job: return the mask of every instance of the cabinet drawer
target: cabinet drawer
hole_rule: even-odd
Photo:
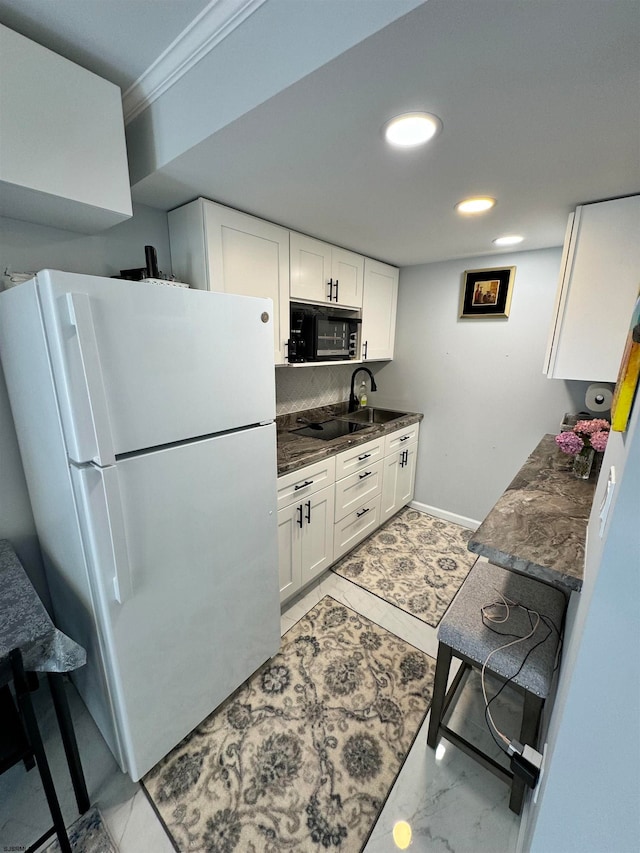
[[[379,493],[378,496],[365,503],[349,514],[335,525],[334,538],[334,562],[341,557],[377,528],[380,523],[381,497]]]
[[[335,522],[339,521],[366,501],[370,501],[381,493],[382,479],[382,459],[372,465],[368,465],[362,471],[357,471],[341,479],[336,482],[335,507]]]
[[[384,455],[386,456],[405,446],[414,443],[418,440],[419,430],[419,423],[417,422],[403,429],[395,431],[385,437]]]
[[[336,463],[335,472],[336,479],[340,479],[357,471],[361,471],[381,459],[383,454],[384,440],[382,436],[380,438],[339,453],[335,458]]]
[[[335,477],[335,457],[329,457],[318,462],[282,476],[277,479],[277,508],[281,509],[314,493],[323,488],[334,483]]]

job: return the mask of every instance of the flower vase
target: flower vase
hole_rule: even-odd
[[[594,449],[591,447],[585,447],[574,457],[573,469],[573,473],[576,478],[583,479],[588,479],[590,475],[594,459],[595,453]]]

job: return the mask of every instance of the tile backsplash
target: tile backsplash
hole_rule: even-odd
[[[299,367],[280,367],[275,369],[276,389],[276,414],[281,415],[347,401],[349,396],[351,375],[357,365],[344,364],[333,366]]]

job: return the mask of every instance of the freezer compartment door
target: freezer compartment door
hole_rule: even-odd
[[[116,455],[273,420],[275,413],[275,386],[272,343],[273,331],[272,300],[44,270],[38,274],[37,281],[69,458],[76,463],[91,461],[103,466],[113,464]]]
[[[122,459],[111,470],[89,465],[73,471],[90,569],[97,579],[100,618],[105,639],[105,669],[109,671],[126,771],[137,781],[279,648],[280,638],[277,543],[275,426],[270,424]]]

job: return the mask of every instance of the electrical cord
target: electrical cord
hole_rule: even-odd
[[[491,714],[490,705],[495,701],[505,688],[521,671],[533,651],[547,641],[555,629],[559,641],[558,650],[560,649],[561,637],[560,631],[551,618],[519,603],[506,598],[503,594],[496,590],[497,594],[503,600],[494,602],[481,608],[481,615],[484,626],[493,632],[513,639],[491,651],[486,658],[481,670],[481,683],[485,707],[485,718],[489,731],[497,745],[507,754],[513,756],[514,751],[518,751],[514,744],[518,744],[521,755],[523,748],[517,741],[508,738],[496,725]],[[490,700],[487,697],[485,674],[489,660],[497,652],[526,641],[534,637],[541,622],[546,626],[547,630],[546,634],[528,650],[515,673],[508,678]],[[529,620],[530,631],[523,636],[499,631],[492,625],[501,625],[507,623],[511,615],[511,608],[519,608],[525,612]],[[495,607],[504,608],[504,614],[499,616],[490,612]],[[558,658],[556,657],[555,671]]]

